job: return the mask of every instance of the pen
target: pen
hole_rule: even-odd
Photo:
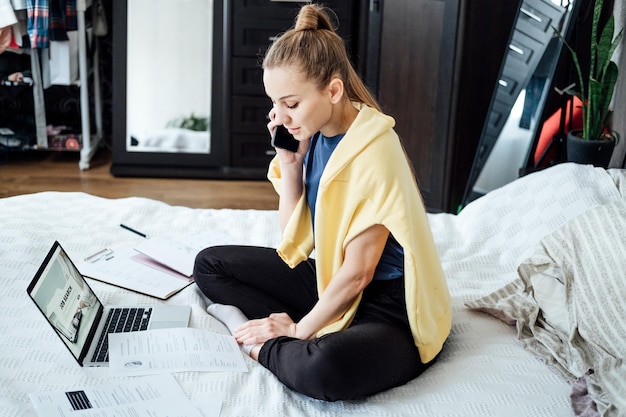
[[[101,258],[105,257],[105,260],[110,259],[113,255],[113,251],[110,249],[106,248],[86,258],[85,259],[86,262],[93,263],[96,261],[100,260]]]
[[[127,230],[145,238],[149,238],[148,237],[147,235],[136,230],[126,225],[122,224],[120,224],[121,227]]]

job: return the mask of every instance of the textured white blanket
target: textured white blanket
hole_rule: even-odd
[[[453,298],[454,317],[452,333],[437,364],[411,383],[362,401],[329,403],[310,399],[287,389],[261,366],[247,358],[249,373],[176,373],[175,377],[190,399],[202,410],[210,399],[222,399],[222,416],[494,416],[571,416],[570,384],[518,345],[514,329],[486,315],[465,309],[464,302],[485,295],[515,279],[517,266],[532,250],[541,237],[588,208],[616,199],[619,195],[614,178],[605,171],[589,167],[566,164],[523,178],[472,203],[458,215],[442,214],[429,215]],[[81,193],[49,192],[1,199],[0,207],[0,416],[31,416],[35,413],[27,397],[28,392],[80,388],[101,384],[111,379],[106,369],[83,369],[77,365],[26,295],[25,289],[54,240],[59,240],[72,258],[78,260],[104,247],[119,243],[139,242],[141,238],[118,227],[123,223],[154,236],[174,237],[200,230],[228,235],[234,244],[276,246],[279,239],[277,212],[271,211],[191,209],[140,198],[109,200]],[[92,280],[94,290],[105,303],[154,303],[158,300]],[[208,328],[210,319],[203,303],[192,285],[166,302],[192,304],[191,327]]]
[[[578,381],[575,397],[577,416],[623,416],[626,412],[626,366],[622,363],[626,353],[626,323],[624,316],[626,289],[624,274],[626,267],[626,241],[623,235],[626,230],[626,198],[621,198],[600,206],[593,207],[543,238],[531,256],[520,264],[518,278],[491,294],[465,305],[486,312],[516,327],[519,339],[524,347],[571,381]]]

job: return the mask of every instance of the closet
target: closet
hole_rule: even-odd
[[[114,84],[113,162],[110,171],[116,176],[143,176],[242,179],[266,179],[267,166],[274,154],[266,127],[267,117],[272,104],[264,92],[259,62],[265,50],[278,34],[290,28],[299,9],[306,1],[236,0],[189,0],[183,3],[169,0],[116,0],[113,6]],[[338,30],[357,60],[359,34],[358,7],[356,0],[329,0],[321,3],[333,9],[337,16]],[[182,127],[176,120],[190,121],[194,118],[202,122]],[[162,31],[165,24],[169,31]]]
[[[54,85],[55,78],[44,82],[45,77],[50,74],[50,62],[47,58],[50,51],[48,43],[44,41],[40,44],[30,45],[29,50],[20,52],[29,56],[31,77],[26,78],[27,82],[17,86],[7,84],[0,88],[0,98],[11,94],[20,89],[28,88],[32,95],[33,128],[27,132],[32,138],[18,141],[23,149],[56,150],[80,151],[79,169],[89,169],[91,159],[102,138],[102,112],[100,102],[100,89],[98,53],[98,36],[93,35],[89,22],[97,22],[97,8],[92,0],[76,0],[76,9],[67,9],[62,12],[69,14],[76,14],[76,31],[67,34],[75,38],[77,47],[78,99],[76,111],[80,126],[67,132],[56,132],[47,122],[45,88]],[[5,116],[0,122],[2,137],[6,138],[6,145],[12,144],[9,140],[14,133],[9,124],[9,117]],[[17,16],[24,18],[27,14],[27,2],[13,0],[12,4]],[[90,100],[95,108],[93,116],[96,124],[95,133],[92,133]],[[88,25],[91,33],[91,40],[88,39]]]

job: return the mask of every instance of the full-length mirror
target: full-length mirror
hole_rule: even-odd
[[[209,153],[211,149],[210,120],[211,116],[212,44],[213,0],[128,0],[127,5],[127,46],[126,149],[130,152],[158,152]]]
[[[228,142],[223,136],[225,111],[224,50],[229,29],[225,22],[223,0],[116,0],[113,5],[113,137],[111,173],[117,176],[199,176],[206,170],[220,171],[222,166],[229,165]]]
[[[534,137],[542,123],[540,119],[548,91],[551,87],[554,73],[559,56],[563,47],[553,28],[558,28],[562,33],[566,33],[581,0],[522,0],[520,6],[508,47],[481,136],[464,196],[463,205],[518,178],[519,170],[523,167]]]

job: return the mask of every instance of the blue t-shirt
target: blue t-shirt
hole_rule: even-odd
[[[312,137],[310,147],[308,153],[305,158],[305,189],[307,201],[310,208],[314,228],[316,203],[320,180],[326,165],[331,155],[345,134],[342,134],[328,138],[320,133],[318,133]],[[385,280],[398,278],[403,276],[404,260],[404,256],[403,249],[391,234],[390,234],[385,246],[383,253],[375,271],[374,280]]]

